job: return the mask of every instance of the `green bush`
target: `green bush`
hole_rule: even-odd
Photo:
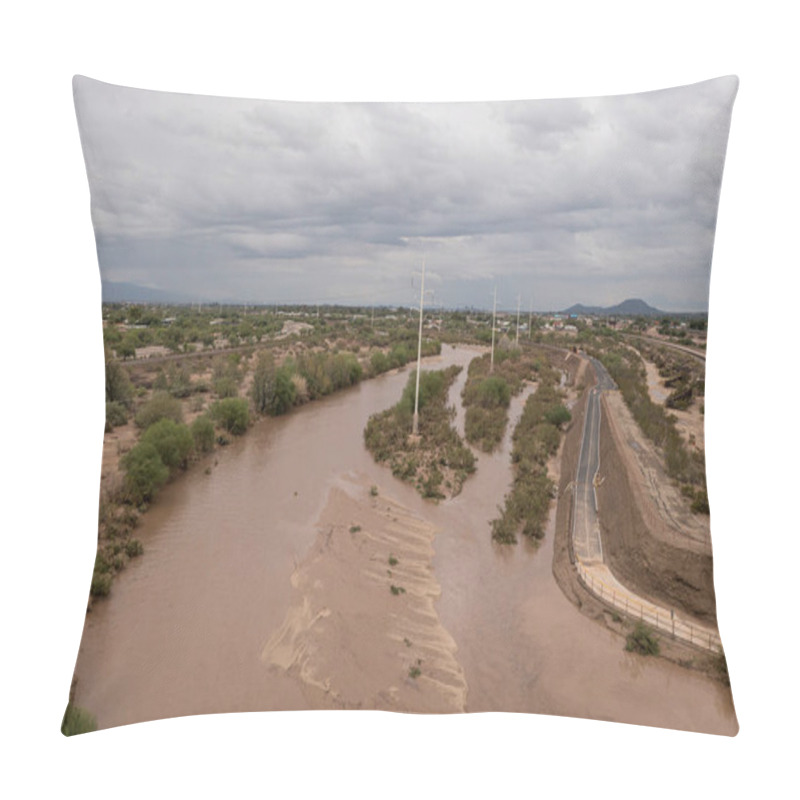
[[[215,436],[214,424],[210,418],[204,415],[196,418],[191,425],[191,434],[193,438],[195,449],[199,452],[204,453],[211,452],[214,446]]]
[[[571,420],[571,414],[567,408],[561,404],[551,407],[544,415],[547,422],[558,428],[567,423]]]
[[[235,435],[240,435],[245,432],[249,424],[249,409],[247,401],[242,398],[226,398],[216,402],[211,406],[210,413],[212,418],[229,432]]]
[[[370,361],[370,371],[373,376],[381,374],[392,368],[392,364],[389,357],[383,351],[377,351],[372,354]]]
[[[171,469],[175,469],[186,466],[189,457],[194,447],[194,440],[190,429],[182,423],[177,423],[170,419],[164,418],[149,426],[145,431],[140,440],[140,444],[149,444],[154,447],[164,465]]]
[[[297,396],[297,390],[292,378],[293,371],[287,366],[282,366],[275,371],[270,394],[267,405],[267,410],[271,415],[275,416],[283,414],[289,411],[294,404]]]
[[[642,622],[637,622],[633,631],[627,636],[625,650],[631,652],[635,652],[644,655],[658,655],[660,651],[660,647],[657,639],[650,628]]]
[[[176,422],[182,422],[182,409],[180,401],[165,392],[155,392],[149,401],[142,405],[135,417],[135,422],[138,427],[145,429],[161,419],[170,419]]]
[[[112,581],[112,574],[109,572],[103,572],[95,570],[93,574],[90,590],[90,594],[94,597],[102,597],[106,596],[110,593]]]
[[[71,736],[93,731],[97,730],[97,725],[95,717],[82,708],[69,703],[66,710],[62,721],[61,730],[62,734],[66,736]]]
[[[475,400],[476,404],[485,409],[508,408],[511,396],[511,391],[507,382],[501,377],[492,376],[486,378],[478,384],[475,393]]]
[[[127,496],[130,501],[137,504],[152,499],[158,490],[167,480],[169,476],[169,470],[162,460],[153,444],[140,442],[131,449],[122,459],[121,464],[125,470],[124,487]]]

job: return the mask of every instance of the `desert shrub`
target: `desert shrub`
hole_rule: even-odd
[[[247,401],[242,398],[226,398],[216,402],[211,406],[210,413],[211,417],[229,432],[236,435],[240,435],[245,432],[249,424],[249,409]]]
[[[190,374],[187,368],[182,365],[177,367],[171,365],[168,372],[169,390],[170,394],[177,398],[185,398],[191,395],[193,391],[193,387]]]
[[[111,572],[103,572],[96,569],[93,574],[90,589],[90,594],[94,597],[102,597],[107,596],[110,592],[113,578]]]
[[[130,558],[136,557],[142,555],[144,551],[143,545],[140,540],[133,538],[127,541],[125,548],[126,555]]]
[[[308,386],[305,378],[295,372],[290,376],[295,389],[295,404],[303,404],[309,400]]]
[[[641,622],[637,622],[633,631],[627,636],[625,650],[631,652],[635,652],[644,655],[658,655],[660,651],[659,643],[653,632],[648,626]]]
[[[145,429],[161,419],[170,419],[177,423],[182,421],[182,410],[180,401],[165,392],[155,392],[149,401],[143,404],[135,416],[135,422],[138,427]]]
[[[476,404],[485,409],[508,408],[510,402],[511,394],[510,388],[508,384],[502,377],[492,376],[486,378],[477,385],[475,392],[475,400]]]
[[[559,428],[571,420],[571,414],[567,408],[561,404],[559,404],[552,407],[545,412],[545,420],[557,428]]]
[[[216,395],[220,398],[238,397],[238,382],[231,377],[226,375],[221,377],[214,381],[213,388]]]
[[[124,491],[130,501],[137,504],[152,499],[156,492],[167,480],[169,476],[169,469],[163,462],[153,444],[140,442],[123,457],[121,464],[125,470],[124,485]]]
[[[691,509],[694,513],[710,515],[709,499],[708,498],[707,489],[699,489],[694,494],[694,498],[691,504]]]
[[[378,375],[384,373],[393,367],[388,355],[381,351],[377,351],[372,354],[370,361],[370,371],[372,375]]]
[[[159,369],[159,370],[153,383],[153,390],[167,392],[169,389],[169,385],[166,374],[163,369]]]
[[[502,409],[488,409],[476,405],[467,408],[465,416],[465,436],[468,442],[478,447],[485,452],[490,452],[501,442],[506,429],[507,421],[507,416]]]
[[[214,446],[215,436],[214,424],[210,418],[204,415],[196,418],[191,425],[191,432],[194,442],[195,449],[199,452],[204,453],[212,451]]]
[[[105,427],[106,431],[114,430],[113,428],[125,425],[128,420],[128,415],[126,407],[118,401],[106,401],[106,423]]]
[[[329,360],[328,369],[334,389],[339,389],[354,385],[361,380],[363,372],[361,365],[356,356],[352,353],[337,353]]]
[[[418,406],[420,411],[432,400],[443,395],[445,387],[445,376],[443,371],[425,371],[420,374],[420,382]],[[413,414],[415,405],[416,389],[416,369],[409,376],[400,401],[397,406],[399,411]]]
[[[62,721],[61,730],[62,734],[66,736],[72,736],[94,731],[98,728],[95,717],[86,710],[69,702]]]
[[[274,376],[270,389],[267,407],[267,412],[274,416],[283,414],[289,411],[294,404],[297,396],[297,390],[292,378],[293,372],[288,366],[282,366],[275,371]]]

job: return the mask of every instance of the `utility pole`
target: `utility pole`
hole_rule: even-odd
[[[418,352],[416,379],[415,402],[412,430],[412,436],[418,436],[419,426],[419,395],[421,364],[421,353],[423,320],[424,290],[425,266],[425,260],[423,256],[421,285],[420,294]]]
[[[517,317],[516,326],[516,336],[515,343],[518,348],[519,345],[519,326],[520,312],[521,294],[518,293]]]
[[[491,354],[490,359],[490,375],[493,371],[494,357],[495,331],[496,309],[496,286],[495,284],[494,291],[492,325]]]

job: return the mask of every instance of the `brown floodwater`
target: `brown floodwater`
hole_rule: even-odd
[[[510,436],[529,389],[511,402],[511,420],[502,446],[493,455],[478,454],[478,469],[455,499],[433,505],[375,463],[363,445],[363,429],[369,415],[395,404],[409,375],[407,370],[368,381],[279,418],[259,421],[245,436],[214,454],[210,475],[200,465],[165,489],[136,532],[146,550],[116,578],[111,596],[89,612],[76,666],[76,703],[94,713],[101,728],[145,720],[200,713],[308,708],[299,684],[292,678],[264,666],[262,648],[285,618],[291,599],[290,576],[318,536],[317,522],[331,488],[348,475],[372,484],[436,526],[434,570],[442,591],[436,607],[442,623],[454,639],[468,686],[467,711],[524,711],[594,718],[720,733],[735,733],[736,723],[729,690],[700,675],[669,663],[624,653],[622,638],[583,616],[561,593],[552,575],[552,526],[538,551],[526,543],[504,548],[491,542],[489,524],[511,482]],[[456,363],[465,367],[450,392],[458,408],[468,365],[476,350],[445,346],[441,357],[425,360],[429,369]],[[463,431],[463,410],[459,409],[455,424]]]

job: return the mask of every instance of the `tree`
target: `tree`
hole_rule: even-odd
[[[123,359],[135,357],[136,351],[136,337],[129,332],[128,332],[116,346],[115,350],[118,358],[122,358]]]
[[[105,352],[105,389],[107,402],[118,402],[127,405],[130,403],[133,395],[133,387],[126,370],[113,358],[110,350],[106,347]]]
[[[544,416],[547,422],[559,428],[571,420],[571,414],[565,406],[559,404],[547,410]]]
[[[140,444],[151,444],[155,449],[164,465],[171,469],[185,466],[194,446],[194,439],[188,427],[171,419],[164,418],[156,422],[145,431],[140,440]]]
[[[129,499],[135,503],[151,500],[159,489],[167,480],[169,476],[169,470],[162,461],[156,449],[152,444],[139,442],[123,458],[121,463],[126,472],[124,482],[124,487]]]

